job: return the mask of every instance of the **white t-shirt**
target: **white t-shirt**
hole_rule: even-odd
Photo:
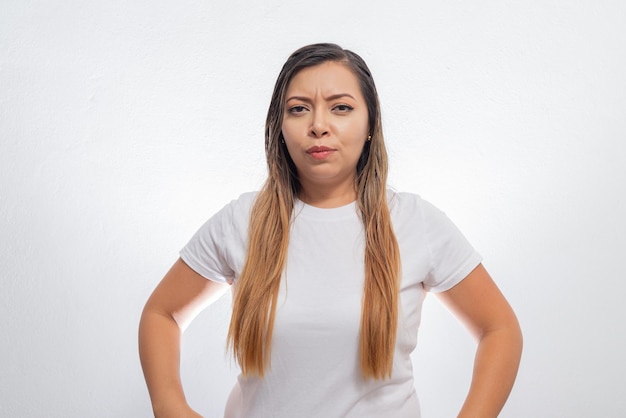
[[[356,203],[337,208],[323,209],[297,202],[292,220],[287,261],[279,294],[272,342],[271,365],[264,378],[240,376],[228,400],[225,413],[226,418],[367,417],[412,418],[420,416],[418,399],[414,389],[412,365],[410,355],[415,347],[425,291],[445,291],[461,281],[481,262],[481,258],[445,214],[415,194],[389,192],[389,205],[393,225],[400,249],[402,272],[399,319],[392,377],[386,380],[363,380],[359,365],[359,333],[364,274],[364,236],[363,227]],[[181,251],[181,258],[194,270],[208,279],[235,284],[245,261],[249,215],[256,193],[247,193],[227,205],[204,224]]]

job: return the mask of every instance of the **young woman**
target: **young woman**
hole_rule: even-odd
[[[243,371],[227,402],[225,417],[420,417],[419,404],[414,388],[410,355],[415,347],[422,303],[427,291],[436,292],[469,329],[478,341],[472,383],[458,417],[496,417],[513,386],[521,354],[522,339],[516,316],[480,262],[480,257],[444,214],[414,194],[392,192],[386,188],[387,164],[378,97],[373,79],[364,61],[356,54],[332,44],[316,44],[301,48],[289,57],[276,82],[267,117],[265,133],[268,179],[260,192],[244,194],[213,216],[192,238],[145,305],[139,332],[141,361],[156,417],[199,417],[186,403],[179,377],[179,348],[182,329],[208,304],[232,287],[234,303],[227,342]]]

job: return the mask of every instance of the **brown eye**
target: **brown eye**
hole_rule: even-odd
[[[346,113],[354,109],[353,108],[353,107],[343,104],[341,104],[336,106],[332,109],[334,110],[341,113]]]
[[[296,105],[298,106],[293,106],[288,109],[288,112],[292,114],[296,114],[303,113],[305,110],[306,112],[306,107],[301,105]]]

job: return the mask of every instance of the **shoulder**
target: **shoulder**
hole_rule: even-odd
[[[241,194],[238,198],[233,200],[231,203],[232,205],[243,208],[248,208],[248,209],[252,207],[255,201],[259,191],[250,191]]]
[[[244,215],[249,214],[258,193],[257,191],[252,191],[243,193],[236,198],[232,200],[227,204],[226,204],[222,210],[232,214],[233,215]]]
[[[454,226],[446,213],[419,195],[414,193],[392,191],[388,190],[388,203],[391,218],[395,228],[405,228],[422,233],[425,233],[428,237],[432,234],[437,234]]]
[[[247,223],[249,219],[252,206],[258,192],[246,192],[222,206],[219,210],[213,213],[208,219],[202,229],[213,228],[220,228],[225,231],[229,231],[233,228],[247,227]]]
[[[416,216],[421,218],[426,217],[428,218],[434,214],[441,213],[441,211],[432,204],[423,198],[418,194],[407,192],[401,192],[389,189],[387,191],[387,199],[390,212],[393,217],[411,217]]]

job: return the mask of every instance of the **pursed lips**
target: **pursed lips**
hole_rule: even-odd
[[[309,148],[306,152],[313,158],[318,160],[322,160],[326,158],[334,152],[337,150],[324,146],[314,146]]]

